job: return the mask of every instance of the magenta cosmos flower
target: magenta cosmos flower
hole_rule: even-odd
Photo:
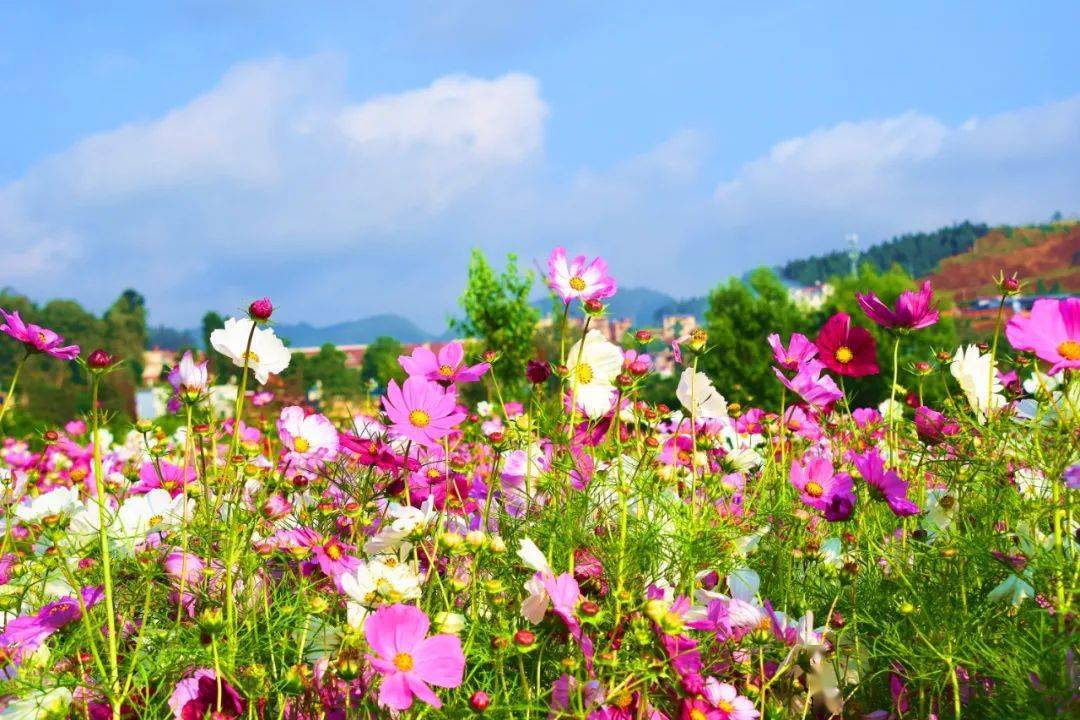
[[[417,346],[410,356],[398,356],[399,363],[410,377],[420,377],[446,385],[459,382],[463,383],[476,382],[486,373],[490,366],[488,363],[481,363],[471,366],[464,364],[464,350],[460,342],[451,342],[440,349],[437,354],[425,346]]]
[[[894,470],[886,470],[884,460],[880,453],[875,447],[861,454],[851,453],[849,457],[864,480],[880,496],[884,499],[895,515],[902,517],[918,514],[920,508],[907,497],[908,485]]]
[[[788,347],[784,347],[778,334],[774,333],[768,336],[767,340],[774,353],[774,361],[784,370],[790,371],[798,369],[804,363],[814,358],[817,354],[817,347],[805,336],[799,333],[792,334]]]
[[[830,460],[823,458],[811,458],[804,464],[793,462],[790,473],[790,481],[800,492],[800,498],[804,504],[822,511],[829,509],[835,498],[846,498],[853,495],[851,477],[843,473],[835,474]]]
[[[459,637],[443,634],[426,637],[430,623],[427,614],[415,607],[401,603],[380,608],[366,620],[364,628],[365,637],[375,654],[367,656],[372,665],[383,677],[378,696],[378,703],[394,710],[405,710],[412,706],[414,696],[437,709],[441,707],[441,702],[429,685],[453,689],[462,683],[465,661]]]
[[[606,262],[598,257],[588,263],[584,255],[569,259],[564,248],[556,247],[548,259],[548,282],[550,287],[566,304],[575,299],[588,300],[602,300],[615,294],[617,288],[615,280],[608,274]]]
[[[24,344],[28,352],[35,353],[42,353],[64,360],[71,360],[79,355],[80,349],[77,345],[63,346],[64,339],[52,330],[30,323],[25,323],[19,315],[18,311],[8,312],[0,308],[4,321],[0,327],[1,331]]]
[[[815,342],[822,362],[832,371],[848,377],[859,377],[878,373],[879,369],[876,359],[876,344],[872,336],[866,329],[852,325],[850,316],[845,313],[837,313],[827,320],[821,329]]]
[[[438,384],[421,377],[414,376],[405,380],[400,388],[392,379],[382,400],[384,409],[391,423],[391,432],[426,446],[436,445],[441,438],[449,434],[465,417],[465,413],[456,411],[457,397],[454,392],[449,392]]]
[[[789,379],[777,368],[773,368],[774,372],[779,380],[790,390],[796,394],[809,405],[819,409],[827,410],[844,395],[832,378],[821,373],[826,367],[817,360],[809,360],[799,365],[798,371],[793,378]]]
[[[932,306],[933,290],[930,281],[925,281],[918,291],[905,291],[901,293],[892,309],[885,305],[880,298],[873,293],[856,293],[856,299],[866,315],[877,324],[885,328],[901,330],[914,330],[928,327],[938,322],[939,318],[938,310]]]
[[[1061,300],[1047,299],[1036,300],[1029,315],[1015,314],[1006,325],[1006,336],[1015,349],[1034,352],[1040,359],[1053,364],[1048,374],[1053,375],[1066,368],[1080,369],[1080,298],[1072,297]]]

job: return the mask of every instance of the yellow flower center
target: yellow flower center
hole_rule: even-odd
[[[243,357],[249,361],[249,364],[258,364],[260,361],[258,354],[253,351],[247,351]]]
[[[819,498],[824,494],[824,489],[818,482],[810,481],[805,486],[805,492],[812,497]]]
[[[570,287],[574,290],[578,292],[582,291],[586,288],[586,284],[584,280],[579,276],[575,276],[570,278],[569,283]]]
[[[724,712],[729,714],[735,711],[734,705],[726,700],[719,700],[717,703],[717,708]]]
[[[690,711],[689,716],[691,720],[707,720],[707,717],[705,713],[699,709],[695,708]]]
[[[45,344],[47,340],[47,338],[44,332],[39,332],[37,335],[38,339],[41,344]]]
[[[835,353],[835,359],[839,362],[843,364],[850,362],[853,358],[854,354],[850,348],[846,346],[840,346]]]
[[[303,437],[295,437],[294,440],[294,447],[297,452],[302,453],[307,452],[310,448],[310,443]]]
[[[164,519],[162,515],[154,515],[149,518],[149,527],[155,527],[161,524]]]
[[[340,546],[335,543],[331,543],[324,548],[326,555],[332,560],[339,560],[342,556],[342,550]]]
[[[582,384],[589,384],[594,379],[594,372],[590,365],[586,363],[579,363],[575,369],[575,376],[578,382]]]
[[[423,410],[417,409],[409,413],[409,420],[411,424],[418,428],[423,428],[430,424],[431,419],[429,414]]]
[[[1080,360],[1080,342],[1072,340],[1066,340],[1057,347],[1057,353],[1067,360],[1072,361]]]
[[[454,374],[454,369],[450,365],[444,364],[440,366],[438,371],[441,376],[449,378]]]
[[[397,653],[392,661],[397,669],[402,672],[408,672],[412,670],[414,666],[414,661],[411,655],[407,653]]]

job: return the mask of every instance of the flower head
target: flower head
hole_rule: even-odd
[[[213,331],[210,336],[210,342],[214,349],[232,360],[235,366],[242,368],[246,365],[250,368],[259,383],[266,383],[270,374],[280,374],[289,364],[292,355],[271,328],[258,328],[251,319],[229,318],[224,327]],[[250,348],[247,346],[250,336]]]
[[[830,376],[820,374],[825,368],[823,364],[817,360],[810,360],[801,364],[795,376],[789,379],[777,368],[773,368],[775,374],[782,383],[809,405],[822,410],[828,410],[838,400],[844,396],[834,380]]]
[[[596,419],[607,413],[612,405],[616,391],[612,382],[622,369],[623,357],[622,351],[616,346],[608,341],[597,330],[590,330],[583,339],[570,348],[567,358],[570,388],[578,404],[590,419]]]
[[[676,395],[683,407],[696,418],[726,418],[728,414],[726,400],[713,386],[708,376],[688,366],[683,372],[676,390]]]
[[[805,336],[799,333],[792,334],[788,346],[784,347],[778,334],[774,333],[768,336],[767,340],[773,351],[775,362],[784,370],[789,371],[796,370],[806,362],[817,356],[817,347]]]
[[[827,510],[837,497],[846,498],[850,496],[852,506],[854,502],[851,477],[844,473],[835,474],[831,462],[825,458],[811,458],[804,464],[793,461],[790,472],[790,481],[800,492],[800,498],[804,504],[822,511]]]
[[[30,323],[25,323],[20,317],[18,311],[8,312],[0,308],[0,314],[4,321],[0,326],[0,330],[23,344],[29,353],[43,353],[59,359],[70,360],[78,356],[80,349],[77,345],[63,346],[64,339],[52,330]]]
[[[919,512],[919,506],[907,498],[908,484],[893,470],[886,470],[883,457],[875,447],[861,454],[852,453],[850,457],[865,482],[879,493],[897,516],[904,517],[914,515]]]
[[[972,409],[981,416],[989,410],[1002,407],[1006,401],[1002,394],[1002,386],[996,372],[996,366],[990,353],[981,353],[976,345],[958,348],[950,364],[950,372],[958,382],[965,394]]]
[[[585,256],[578,256],[569,260],[565,249],[557,246],[548,259],[548,285],[566,304],[575,299],[588,300],[599,300],[610,297],[615,294],[617,288],[615,280],[608,274],[606,262],[598,257],[588,263]]]
[[[1006,336],[1015,349],[1034,352],[1040,359],[1053,364],[1048,373],[1053,375],[1067,368],[1080,370],[1080,297],[1072,297],[1060,300],[1042,298],[1035,301],[1030,314],[1026,316],[1019,314],[1012,316],[1006,327]]]
[[[440,348],[437,354],[430,349],[421,345],[416,347],[410,356],[403,355],[398,358],[400,365],[410,377],[421,377],[445,385],[460,383],[477,382],[491,367],[487,362],[469,366],[464,363],[464,350],[460,342],[454,341]]]
[[[933,293],[931,283],[927,279],[917,291],[903,291],[892,309],[885,305],[878,296],[871,292],[866,294],[856,293],[856,299],[866,315],[877,324],[886,328],[900,330],[913,330],[925,328],[938,322],[939,318],[938,310],[931,306]]]
[[[399,388],[395,380],[390,381],[382,403],[391,424],[392,432],[425,446],[435,445],[466,417],[465,413],[456,410],[457,396],[436,383],[421,377],[408,377]]]
[[[442,703],[429,685],[446,688],[457,688],[463,680],[465,660],[459,639],[455,635],[442,634],[426,637],[430,622],[428,616],[418,608],[408,605],[397,604],[381,608],[368,617],[364,626],[365,637],[375,654],[368,657],[373,666],[383,677],[378,696],[378,703],[393,710],[405,710],[411,707],[415,696],[438,710]]]
[[[858,377],[875,374],[880,371],[876,359],[876,344],[871,334],[863,328],[852,325],[850,316],[845,313],[837,313],[827,320],[821,329],[815,342],[821,360],[829,369],[838,374],[850,377]]]
[[[264,297],[255,300],[250,304],[248,310],[249,318],[257,322],[264,322],[269,320],[274,310],[272,303],[269,297]]]

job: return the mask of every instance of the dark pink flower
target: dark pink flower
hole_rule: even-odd
[[[234,687],[223,678],[219,679],[212,669],[200,668],[194,671],[191,676],[178,682],[168,702],[176,720],[201,720],[210,712],[214,718],[237,718],[243,716],[245,704]],[[220,712],[218,708],[219,688],[220,686]]]
[[[443,384],[476,382],[486,373],[490,366],[487,362],[469,366],[464,363],[464,349],[460,342],[455,341],[443,346],[436,354],[430,349],[421,345],[415,348],[410,356],[403,355],[398,358],[399,363],[410,377],[419,377]]]
[[[22,343],[30,353],[43,353],[59,359],[70,360],[78,356],[80,349],[77,345],[63,346],[64,339],[52,330],[30,323],[25,323],[20,317],[18,311],[8,312],[0,308],[0,316],[3,316],[4,323],[0,325],[0,330]]]
[[[778,334],[774,333],[768,336],[768,342],[773,350],[775,362],[784,370],[789,371],[797,370],[802,364],[814,358],[817,354],[817,347],[805,336],[799,333],[792,334],[787,348],[784,347]]]
[[[1049,299],[1036,300],[1029,315],[1015,314],[1006,325],[1006,336],[1014,348],[1035,353],[1039,358],[1052,364],[1049,374],[1053,375],[1066,368],[1080,369],[1080,297],[1072,297],[1061,300]]]
[[[790,481],[800,492],[800,498],[804,504],[822,511],[827,510],[835,497],[845,497],[853,495],[851,477],[843,473],[836,474],[831,463],[827,458],[810,458],[805,463],[793,462],[790,471]]]
[[[863,328],[852,325],[850,316],[845,313],[837,313],[827,320],[821,329],[815,342],[822,362],[832,371],[848,377],[859,377],[878,373],[879,369],[876,359],[876,344],[871,334]]]
[[[917,291],[903,291],[895,303],[894,309],[890,309],[873,293],[864,294],[856,293],[856,299],[866,315],[877,324],[885,328],[903,330],[912,330],[924,328],[934,324],[939,320],[938,310],[931,306],[933,294],[931,283],[927,279]]]
[[[849,457],[866,483],[877,491],[887,503],[895,515],[903,517],[917,514],[919,510],[918,506],[907,497],[908,485],[894,470],[886,470],[883,457],[875,447],[861,454],[851,453]]]
[[[921,406],[915,409],[915,428],[920,439],[928,445],[935,445],[960,432],[960,426],[956,421],[951,420],[941,413],[925,406]]]

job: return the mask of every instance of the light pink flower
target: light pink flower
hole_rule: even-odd
[[[366,620],[364,628],[365,637],[375,654],[367,656],[372,665],[383,677],[378,696],[378,703],[394,710],[405,710],[411,707],[414,696],[437,709],[441,707],[441,702],[429,685],[446,688],[456,688],[462,683],[465,663],[460,641],[455,635],[442,634],[426,637],[430,622],[428,616],[418,608],[408,605],[396,604],[380,608]]]
[[[617,289],[616,282],[608,273],[606,262],[600,258],[596,258],[589,263],[584,255],[569,259],[564,248],[557,246],[548,259],[548,285],[566,304],[575,299],[586,300],[600,300],[613,296]]]
[[[289,406],[282,409],[277,424],[280,437],[286,453],[283,461],[295,470],[315,470],[320,462],[331,460],[338,455],[339,443],[338,431],[330,420],[321,414],[306,414],[301,406]]]

